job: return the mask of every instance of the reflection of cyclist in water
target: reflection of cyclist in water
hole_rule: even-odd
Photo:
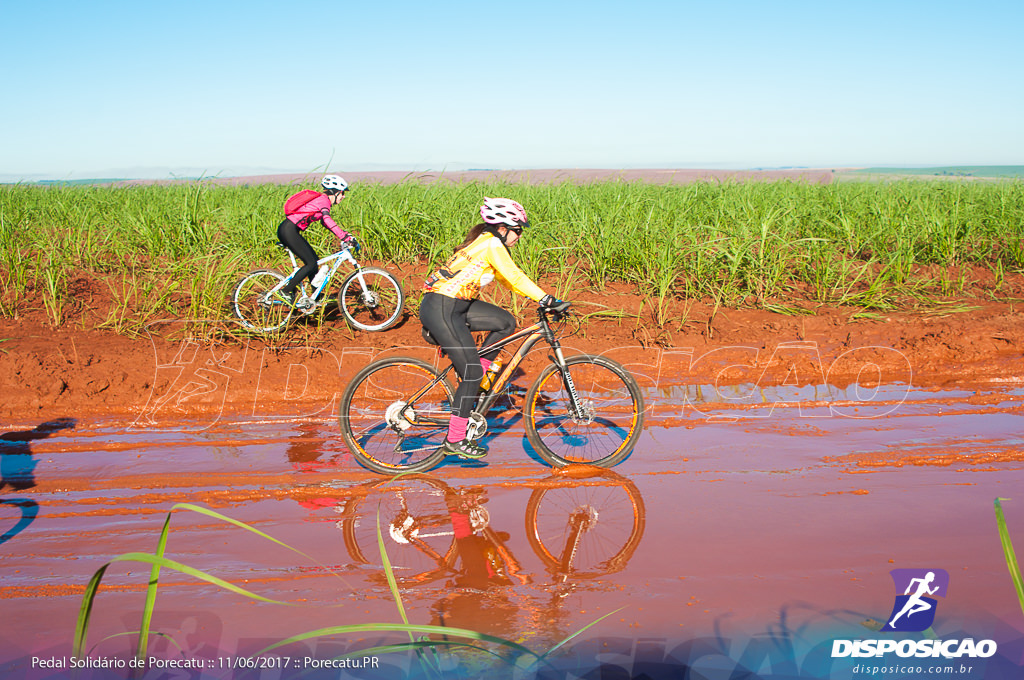
[[[9,485],[15,490],[24,490],[35,486],[34,472],[36,463],[32,456],[31,441],[46,438],[56,432],[74,427],[76,423],[75,419],[63,418],[41,424],[31,430],[8,432],[0,436],[0,490]]]
[[[459,557],[460,569],[454,581],[455,587],[467,587],[485,590],[496,585],[510,585],[512,581],[506,572],[507,565],[500,553],[504,543],[509,537],[508,532],[492,532],[497,541],[492,541],[477,533],[476,529],[484,530],[479,514],[486,499],[484,490],[477,487],[460,492],[449,490],[444,497],[449,510]]]
[[[922,599],[923,595],[930,595],[935,593],[940,588],[937,584],[933,589],[928,586],[934,581],[935,576],[934,572],[929,571],[924,578],[917,578],[911,579],[903,595],[908,595],[917,583],[916,591],[909,598],[902,609],[893,618],[889,623],[889,627],[895,627],[895,622],[905,614],[908,618],[917,613],[925,611],[933,607],[930,603]]]
[[[519,574],[519,566],[504,545],[510,536],[507,532],[490,530],[484,505],[487,501],[484,489],[474,487],[458,492],[449,488],[445,494],[445,501],[451,519],[457,551],[456,575],[447,585],[450,593],[433,605],[434,616],[440,625],[478,630],[496,635],[508,635],[516,629],[515,617],[519,607],[510,601],[508,586],[513,583],[513,576],[522,583],[526,577]]]
[[[563,603],[569,593],[585,598],[587,587],[580,584],[624,569],[644,535],[645,509],[638,489],[631,481],[609,470],[564,469],[546,478],[520,485],[532,490],[525,509],[526,540],[553,577],[538,582],[525,572],[513,552],[509,534],[493,528],[484,487],[456,490],[434,475],[411,475],[340,490],[332,486],[330,491],[343,499],[337,510],[346,549],[356,565],[375,567],[367,572],[370,583],[387,587],[378,541],[384,539],[394,578],[401,588],[423,588],[425,593],[440,593],[430,607],[433,624],[475,630],[512,640],[536,635],[555,642],[567,636],[572,616]]]

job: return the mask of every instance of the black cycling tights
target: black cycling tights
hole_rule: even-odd
[[[279,226],[277,232],[278,239],[288,248],[300,258],[304,264],[292,279],[282,290],[285,294],[291,294],[297,288],[304,278],[312,279],[318,269],[317,261],[319,259],[315,251],[302,235],[297,226],[289,219],[285,219]]]
[[[420,307],[420,321],[445,351],[461,381],[455,393],[454,415],[467,419],[472,411],[483,374],[480,358],[492,360],[497,356],[497,352],[480,355],[470,331],[490,331],[484,341],[485,346],[509,337],[516,329],[516,321],[512,314],[497,306],[480,300],[463,300],[428,292],[423,297]]]

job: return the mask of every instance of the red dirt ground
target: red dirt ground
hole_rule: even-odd
[[[571,298],[582,313],[610,310],[623,313],[617,318],[592,316],[565,344],[574,350],[596,353],[609,352],[625,364],[642,355],[644,364],[657,363],[660,382],[679,384],[807,384],[822,383],[825,372],[830,383],[841,385],[856,381],[907,382],[923,387],[943,387],[1020,378],[1024,336],[1020,310],[1024,293],[1024,276],[1008,276],[996,302],[987,287],[991,276],[979,269],[965,274],[978,283],[947,309],[915,310],[867,315],[857,308],[820,307],[808,301],[781,301],[786,307],[806,309],[807,314],[789,315],[754,307],[715,309],[711,300],[669,300],[660,318],[653,302],[626,286],[576,291]],[[153,324],[153,332],[134,337],[88,329],[105,317],[111,301],[102,296],[106,286],[84,274],[74,285],[83,291],[65,323],[51,328],[39,302],[26,304],[20,317],[0,319],[0,383],[4,395],[0,416],[9,422],[29,422],[73,415],[78,418],[139,416],[153,396],[168,392],[168,368],[182,365],[188,332],[183,323]],[[373,353],[406,347],[403,353],[426,351],[415,315],[383,334],[352,331],[332,311],[320,325],[303,323],[291,326],[283,342],[243,338],[209,342],[203,330],[231,327],[230,321],[220,320],[194,326],[204,352],[258,351],[261,365],[232,369],[234,378],[209,407],[223,408],[224,412],[251,410],[255,383],[323,354],[340,357],[362,347],[356,360],[341,361],[341,376],[326,375],[308,385],[301,399],[324,400],[340,390],[349,375]],[[417,289],[424,276],[423,267],[406,267],[399,274],[407,291]],[[177,412],[184,416],[204,410],[203,398],[179,399]],[[789,357],[795,347],[820,358],[820,365],[803,365]],[[263,389],[260,408],[274,410],[275,393]],[[296,395],[276,394],[294,408]],[[660,360],[669,355],[677,362],[671,366]],[[878,366],[862,374],[865,364]],[[508,305],[507,294],[498,301]]]

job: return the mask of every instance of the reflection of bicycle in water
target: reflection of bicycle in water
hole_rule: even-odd
[[[356,497],[345,509],[341,524],[347,551],[358,564],[381,566],[375,518],[379,514],[386,551],[400,585],[417,585],[459,574],[459,538],[465,537],[465,522],[489,561],[501,560],[509,581],[529,582],[529,577],[522,574],[520,564],[507,547],[508,534],[492,528],[484,491],[478,488],[456,490],[434,476],[412,475],[394,480],[369,483],[366,495]],[[526,506],[525,530],[530,545],[556,583],[595,578],[622,570],[639,544],[645,527],[645,509],[638,489],[630,480],[609,470],[589,469],[573,473],[561,472],[536,483]]]
[[[455,488],[430,475],[416,475],[364,485],[343,509],[340,522],[346,548],[355,563],[372,569],[369,579],[385,588],[387,577],[379,554],[377,520],[395,580],[401,588],[439,586],[444,595],[430,607],[434,623],[508,636],[517,634],[516,617],[526,615],[531,633],[559,638],[565,635],[563,600],[583,581],[622,571],[637,548],[644,534],[645,510],[639,491],[631,481],[611,471],[592,467],[565,469],[529,485],[533,490],[526,504],[525,526],[528,543],[543,564],[549,578],[536,579],[526,572],[510,547],[510,534],[492,525],[486,490],[480,487]],[[546,604],[537,599],[537,593],[548,593]],[[533,584],[529,591],[516,587]]]

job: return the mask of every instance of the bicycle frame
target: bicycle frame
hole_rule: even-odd
[[[362,274],[362,268],[351,252],[350,248],[344,248],[316,261],[318,268],[325,264],[332,263],[323,281],[314,289],[309,297],[317,300],[330,284],[342,262],[347,262],[355,269],[357,279],[364,291],[367,287]],[[271,295],[277,292],[293,279],[300,267],[295,254],[282,243],[278,242],[278,247],[285,249],[290,259],[292,266],[292,271],[281,283],[273,288],[267,295]]]
[[[545,340],[551,347],[554,355],[548,355],[559,371],[569,393],[574,417],[578,417],[582,412],[580,400],[567,368],[560,343],[549,323],[546,310],[540,309],[538,322],[504,339],[479,349],[480,354],[502,349],[520,340],[524,340],[494,381],[491,387],[478,404],[474,412],[484,417],[524,358],[540,340]],[[454,368],[450,363],[438,376],[411,397],[407,406],[402,409],[402,416],[407,417],[406,409],[447,376]],[[415,416],[408,421],[415,425],[445,425],[446,419]]]

